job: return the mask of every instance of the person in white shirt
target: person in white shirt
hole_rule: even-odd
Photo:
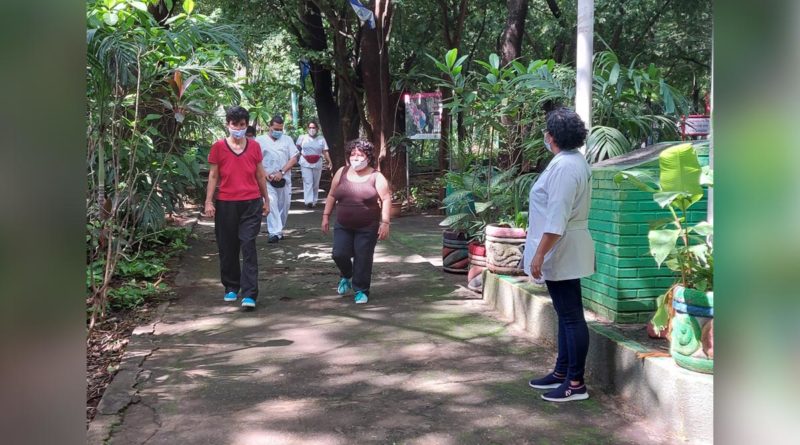
[[[301,167],[304,195],[304,203],[307,208],[311,208],[315,207],[318,199],[318,195],[320,179],[323,166],[323,157],[329,166],[332,165],[327,144],[323,136],[319,135],[318,122],[311,120],[307,127],[308,133],[297,138],[296,145],[300,153],[299,163]]]
[[[256,140],[261,147],[263,155],[263,164],[267,177],[267,188],[270,199],[270,212],[267,218],[268,242],[275,243],[284,237],[283,230],[287,222],[291,196],[291,169],[296,164],[299,153],[291,137],[283,134],[284,121],[282,115],[274,115],[269,123],[268,133],[257,137]]]
[[[546,284],[559,320],[558,337],[558,353],[554,371],[544,377],[530,381],[529,385],[535,389],[553,389],[541,396],[545,400],[557,402],[588,399],[588,394],[584,380],[585,363],[589,344],[589,334],[583,311],[580,278],[594,274],[594,244],[588,229],[588,219],[591,191],[591,169],[584,156],[578,149],[584,144],[587,134],[584,122],[573,110],[561,107],[547,114],[544,138],[545,147],[555,155],[545,170],[539,175],[529,194],[529,223],[523,259],[525,272],[535,280]]]

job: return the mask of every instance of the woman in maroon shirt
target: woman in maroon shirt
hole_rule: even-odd
[[[210,165],[208,185],[205,203],[206,216],[215,218],[215,231],[219,252],[221,281],[225,289],[224,301],[233,302],[242,296],[242,308],[251,309],[255,307],[258,294],[258,270],[255,240],[260,230],[262,214],[269,214],[269,199],[266,187],[266,175],[261,163],[262,153],[258,143],[245,137],[249,116],[248,110],[236,105],[226,111],[226,120],[229,136],[214,143],[207,158]],[[213,197],[218,183],[219,187],[215,203]],[[239,258],[240,250],[242,259],[241,267]]]
[[[329,231],[329,218],[334,206],[338,206],[334,231],[334,242],[332,256],[341,273],[338,291],[339,295],[344,295],[352,288],[355,292],[354,302],[358,304],[366,303],[368,299],[375,246],[378,239],[382,240],[387,238],[389,234],[391,199],[391,192],[386,178],[373,168],[375,161],[373,144],[365,140],[357,139],[348,142],[345,146],[346,158],[349,164],[339,169],[333,178],[330,191],[327,197],[322,222],[322,230],[326,235]]]

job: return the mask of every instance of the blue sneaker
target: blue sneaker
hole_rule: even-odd
[[[241,307],[246,308],[255,308],[256,306],[256,302],[253,298],[249,297],[243,298]]]
[[[237,300],[238,299],[238,295],[236,292],[230,291],[232,292],[227,292],[224,296],[224,301],[227,302],[232,302]]]
[[[562,385],[566,377],[558,377],[553,373],[551,373],[539,379],[533,379],[529,381],[529,386],[536,389],[553,389],[557,388]]]
[[[352,289],[352,287],[351,280],[346,278],[342,277],[338,285],[337,291],[339,295],[345,295],[348,291]]]
[[[589,398],[586,385],[583,383],[576,387],[570,385],[569,381],[565,380],[563,384],[554,390],[541,395],[541,398],[547,401],[556,402],[563,402],[584,400]]]
[[[354,302],[357,304],[363,304],[368,302],[368,297],[363,291],[359,291],[355,293]]]

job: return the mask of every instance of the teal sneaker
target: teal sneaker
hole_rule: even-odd
[[[368,297],[363,291],[359,291],[355,293],[354,302],[357,304],[363,304],[368,302]]]
[[[242,300],[242,307],[244,308],[248,308],[252,309],[256,307],[256,302],[253,298],[249,297],[247,297]]]
[[[238,294],[235,292],[230,291],[232,292],[227,292],[224,296],[224,301],[227,302],[232,302],[237,300],[238,298]]]
[[[339,295],[345,295],[348,291],[352,289],[352,287],[351,280],[346,278],[342,277],[338,285],[337,291]]]

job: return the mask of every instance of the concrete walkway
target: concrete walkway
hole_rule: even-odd
[[[523,333],[501,323],[478,296],[464,289],[465,276],[442,273],[440,216],[410,216],[397,219],[392,225],[391,239],[378,244],[370,303],[362,306],[336,294],[337,271],[330,257],[331,239],[320,232],[321,207],[310,211],[294,200],[286,240],[269,245],[264,234],[258,238],[261,298],[255,312],[241,312],[238,304],[223,303],[212,223],[202,221],[194,228],[198,237],[182,258],[176,281],[177,299],[161,306],[159,320],[134,332],[120,370],[107,391],[89,430],[89,443],[134,444],[491,444],[628,444],[675,443],[657,433],[658,428],[624,413],[626,408],[615,399],[591,389],[588,401],[559,404],[544,402],[526,380],[548,371],[554,358],[552,350],[532,343]]]

